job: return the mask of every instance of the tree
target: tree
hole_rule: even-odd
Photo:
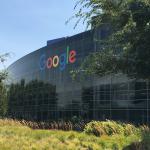
[[[0,71],[0,116],[3,117],[6,115],[7,111],[8,102],[7,101],[7,93],[6,84],[5,86],[4,82],[7,77],[7,71],[8,70],[4,69]],[[7,52],[6,54],[0,55],[0,63],[3,64],[6,60],[6,59],[9,55]]]
[[[0,83],[0,116],[3,117],[5,116],[7,112],[8,105],[7,101],[8,103],[7,98],[7,92],[6,87],[1,81]]]
[[[80,6],[80,10],[76,13],[74,17],[78,18],[77,23],[83,19],[83,22],[87,21],[88,26],[92,23],[92,28],[96,29],[104,26],[111,25],[111,32],[109,36],[104,40],[100,40],[105,46],[102,47],[100,52],[90,55],[81,66],[78,71],[84,70],[86,73],[95,74],[102,76],[106,74],[118,73],[122,73],[126,74],[131,77],[135,78],[150,79],[150,43],[149,45],[150,37],[150,0],[79,0],[75,7]],[[91,60],[90,66],[88,65]]]
[[[4,65],[4,63],[7,59],[9,57],[9,53],[4,53],[6,54],[0,55],[0,64],[2,64],[4,69],[0,70],[0,82],[4,81],[6,79],[8,74],[7,69],[5,69],[3,63]]]

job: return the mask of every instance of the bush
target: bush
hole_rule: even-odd
[[[113,121],[106,120],[108,121],[93,121],[87,124],[84,129],[84,132],[88,134],[92,134],[98,136],[106,135],[110,136],[112,135],[119,134],[127,136],[134,134],[137,134],[141,131],[138,128],[131,124],[127,124]]]
[[[134,142],[128,146],[123,149],[124,150],[150,150],[150,128],[149,127],[144,125],[145,126],[141,126],[140,128],[141,132],[141,141],[139,142]]]

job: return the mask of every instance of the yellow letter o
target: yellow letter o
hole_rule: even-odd
[[[59,57],[57,55],[53,57],[53,67],[57,67],[59,63]]]

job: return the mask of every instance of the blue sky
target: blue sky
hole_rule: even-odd
[[[65,21],[69,18],[76,12],[73,8],[77,0],[0,0],[0,54],[7,52],[11,52],[11,56],[6,63],[6,67],[7,66],[16,60],[25,55],[37,49],[46,45],[46,41],[48,40],[66,36],[69,36],[80,32],[85,31],[85,27],[81,22],[76,29],[73,29],[76,20],[72,20],[68,25],[65,25]]]

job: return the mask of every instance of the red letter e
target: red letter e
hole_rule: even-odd
[[[69,61],[70,63],[74,63],[76,60],[75,55],[76,57],[76,51],[75,50],[71,50],[69,54]]]

